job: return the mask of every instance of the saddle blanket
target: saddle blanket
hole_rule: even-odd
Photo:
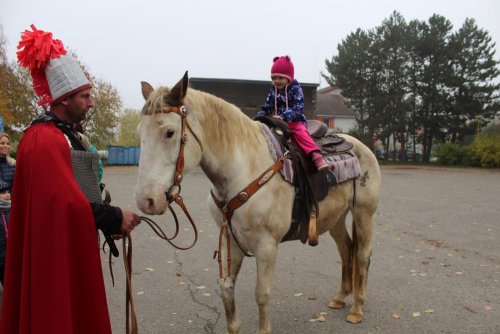
[[[328,164],[330,169],[335,176],[338,184],[360,176],[361,174],[361,170],[358,158],[351,152],[343,152],[345,153],[326,155],[325,159]],[[284,156],[280,144],[267,125],[262,124],[262,128],[271,153],[276,160]],[[292,166],[292,161],[289,159],[285,159],[284,165],[280,172],[284,180],[293,185],[294,173]]]

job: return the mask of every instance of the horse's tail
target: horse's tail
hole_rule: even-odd
[[[353,241],[352,246],[351,260],[352,264],[352,273],[353,293],[354,293],[359,290],[359,276],[360,270],[358,256],[358,247],[359,249],[358,239],[356,231],[356,226],[354,218],[353,217],[352,224],[352,237]]]

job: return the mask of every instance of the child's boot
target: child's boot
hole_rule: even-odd
[[[318,171],[320,171],[326,168],[328,168],[328,165],[324,158],[322,154],[318,152],[314,152],[312,155],[312,160]]]

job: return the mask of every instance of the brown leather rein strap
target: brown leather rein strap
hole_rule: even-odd
[[[123,245],[122,243],[124,265],[126,277],[126,334],[138,334],[138,330],[137,319],[133,300],[132,281],[132,237],[129,235],[123,237]],[[186,250],[192,248],[198,240],[198,232],[195,224],[182,202],[182,198],[180,198],[181,203],[179,204],[183,209],[189,220],[193,228],[195,235],[193,242],[188,247],[182,247],[175,244],[171,241],[177,237],[180,227],[177,216],[170,205],[169,207],[170,211],[174,218],[176,227],[174,235],[172,237],[168,238],[162,228],[153,220],[147,217],[141,216],[141,220],[147,223],[158,236],[169,243],[175,248],[182,250]],[[112,268],[112,255],[110,251],[109,256],[109,261],[110,271],[113,285],[114,287],[114,276]]]
[[[196,244],[198,237],[197,227],[187,209],[180,194],[181,188],[181,182],[183,178],[184,160],[184,148],[187,141],[186,127],[189,130],[198,143],[203,153],[203,147],[200,140],[193,131],[186,118],[188,112],[185,106],[179,107],[174,107],[162,108],[159,112],[173,112],[177,114],[181,117],[181,141],[179,153],[176,164],[176,170],[174,176],[173,184],[165,194],[169,205],[169,209],[174,218],[176,226],[176,230],[173,236],[169,238],[157,223],[150,218],[141,216],[141,220],[147,223],[160,238],[166,241],[176,248],[182,250],[186,250],[191,248]],[[126,334],[138,334],[138,329],[137,319],[134,307],[132,285],[132,240],[130,234],[123,238],[123,256],[126,275]],[[186,247],[182,247],[175,244],[171,241],[178,235],[179,229],[179,224],[177,216],[170,205],[173,202],[180,206],[193,228],[195,235],[192,244]],[[109,257],[111,277],[114,285],[114,277],[111,265],[111,252]]]
[[[234,211],[240,207],[265,184],[283,167],[284,161],[284,156],[278,160],[251,183],[230,200],[226,202],[219,200],[215,195],[211,189],[210,193],[216,205],[223,214],[223,221],[220,229],[218,250],[214,252],[214,260],[216,256],[219,264],[219,275],[220,279],[227,281],[231,279],[232,275],[231,255],[230,246],[230,236],[227,230],[231,231],[234,240],[245,256],[252,256],[241,245],[233,231],[231,220]],[[227,259],[226,257],[228,271],[227,276],[224,278],[222,263],[222,239],[224,235],[226,237],[227,251]]]
[[[138,327],[133,298],[132,281],[132,240],[130,235],[128,235],[122,239],[122,245],[124,265],[126,274],[126,334],[138,334]],[[128,242],[128,248],[127,245],[127,240]]]

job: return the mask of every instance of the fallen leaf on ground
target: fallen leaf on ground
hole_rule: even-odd
[[[466,310],[472,313],[476,313],[473,309],[467,306],[463,306],[465,310]]]
[[[490,306],[486,306],[483,308],[487,311],[491,311],[492,309],[492,307]]]
[[[152,268],[145,268],[145,271],[154,271],[154,269]]]
[[[205,289],[205,286],[199,286],[195,288],[200,290],[202,289]]]
[[[303,296],[303,293],[298,293],[294,294],[294,297],[299,297]]]
[[[392,313],[392,317],[396,319],[400,319],[401,318],[399,314],[394,313],[393,315]]]
[[[427,309],[423,312],[428,313],[434,313],[434,310],[432,309]]]
[[[419,312],[413,312],[412,315],[414,317],[420,317],[421,315],[421,313]]]

